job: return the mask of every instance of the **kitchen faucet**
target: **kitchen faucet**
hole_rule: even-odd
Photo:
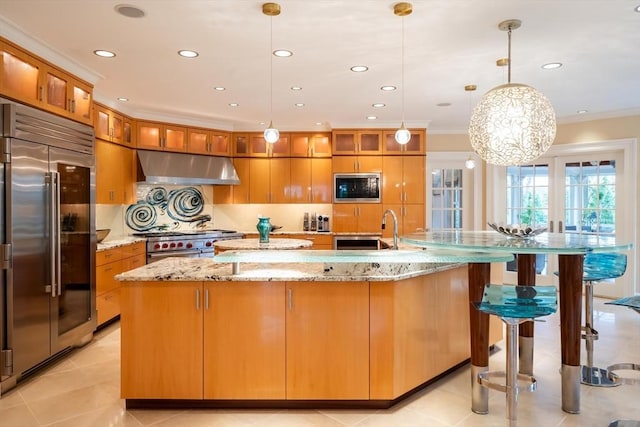
[[[384,230],[386,226],[386,218],[387,214],[391,214],[394,223],[393,226],[394,226],[393,233],[393,243],[394,247],[393,248],[394,250],[398,250],[398,221],[397,217],[395,213],[392,209],[387,209],[383,214],[382,219],[382,223],[381,228]]]

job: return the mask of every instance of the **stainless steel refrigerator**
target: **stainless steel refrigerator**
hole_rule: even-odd
[[[93,129],[88,126],[0,98],[0,139],[2,151],[0,196],[2,204],[0,211],[0,260],[2,267],[0,281],[0,393],[7,390],[28,374],[73,347],[83,345],[91,340],[96,326],[95,305],[95,170]]]

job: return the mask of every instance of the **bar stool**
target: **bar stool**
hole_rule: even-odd
[[[640,380],[636,379],[629,379],[618,376],[614,371],[624,370],[640,371],[640,364],[632,363],[617,363],[607,367],[607,369],[610,379],[617,383],[635,384],[640,383]],[[640,295],[636,296],[626,297],[613,301],[607,302],[604,304],[618,305],[628,307],[639,313],[640,313]]]
[[[593,286],[598,282],[609,279],[614,279],[621,276],[625,273],[627,264],[627,258],[626,254],[616,253],[589,253],[585,256],[583,270],[583,282],[585,286],[585,324],[583,328],[584,332],[582,336],[585,342],[587,360],[586,365],[581,366],[581,383],[587,385],[603,387],[610,387],[619,385],[619,383],[611,380],[607,370],[594,366],[593,359],[594,345],[594,341],[598,339],[598,332],[594,329],[593,310]]]
[[[478,374],[477,381],[483,386],[506,393],[507,420],[514,425],[517,418],[517,399],[520,388],[518,380],[528,385],[521,391],[534,391],[536,387],[536,379],[532,376],[518,373],[518,325],[523,322],[555,313],[557,309],[557,289],[553,286],[537,286],[499,285],[487,284],[484,289],[483,297],[481,302],[474,302],[473,305],[481,312],[498,316],[506,325],[506,372],[482,372]],[[505,377],[505,384],[500,383],[492,380],[499,377]]]

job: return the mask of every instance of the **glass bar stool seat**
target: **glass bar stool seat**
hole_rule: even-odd
[[[555,313],[557,309],[557,289],[553,286],[531,286],[487,284],[484,289],[482,301],[473,303],[474,307],[484,313],[497,316],[506,324],[506,372],[487,371],[479,373],[476,380],[483,386],[506,393],[507,418],[511,424],[515,424],[517,419],[517,398],[519,391],[534,391],[536,387],[536,379],[532,376],[518,373],[518,325],[523,322]],[[498,378],[505,378],[504,384],[498,382]],[[526,384],[526,387],[520,387],[519,382]]]
[[[585,325],[582,327],[583,331],[582,337],[585,341],[586,355],[586,364],[582,365],[581,370],[581,383],[587,385],[602,387],[608,387],[619,386],[618,382],[612,381],[607,369],[600,368],[594,365],[593,357],[594,351],[594,341],[598,339],[598,332],[594,327],[593,301],[594,285],[605,280],[611,280],[620,277],[625,273],[627,265],[627,255],[622,253],[613,252],[609,253],[586,253],[583,265],[583,281],[585,288],[584,292],[585,310]]]

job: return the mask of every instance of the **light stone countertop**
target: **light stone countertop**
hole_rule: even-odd
[[[270,250],[293,249],[298,249],[311,247],[314,243],[310,240],[282,238],[270,238],[268,243],[260,243],[259,239],[255,238],[224,240],[217,241],[213,243],[216,248],[227,250]]]
[[[237,274],[232,274],[232,263],[217,263],[208,258],[189,258],[178,257],[164,259],[115,276],[116,280],[123,281],[272,281],[388,281],[404,279],[454,268],[462,265],[458,263],[440,263],[436,264],[426,263],[421,265],[393,264],[401,269],[396,272],[389,272],[389,265],[382,265],[372,269],[362,268],[364,264],[346,264],[340,269],[335,269],[322,262],[314,263],[242,263],[242,270]]]
[[[133,236],[120,236],[112,238],[107,237],[107,239],[97,244],[96,252],[100,252],[102,251],[124,246],[139,242],[146,242],[145,238]]]

